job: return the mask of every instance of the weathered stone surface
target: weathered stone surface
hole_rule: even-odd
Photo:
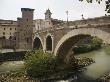
[[[75,21],[71,21],[69,22],[69,26],[67,26],[67,24],[65,22],[57,25],[55,25],[51,28],[40,30],[40,31],[35,33],[35,37],[34,38],[38,36],[41,38],[43,46],[44,51],[46,51],[46,45],[50,45],[54,46],[51,48],[53,48],[51,52],[55,54],[53,55],[64,55],[68,53],[71,48],[75,43],[76,42],[74,37],[78,35],[87,35],[96,36],[101,39],[102,39],[104,43],[106,43],[110,44],[110,18],[109,20],[110,16],[102,16],[104,17],[100,17],[91,19],[81,20]],[[48,35],[52,37],[53,39],[52,44],[46,44],[46,36],[48,36]]]

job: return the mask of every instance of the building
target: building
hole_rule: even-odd
[[[6,48],[19,49],[28,49],[32,48],[32,43],[33,27],[34,27],[33,22],[33,13],[34,9],[26,8],[21,8],[22,13],[22,17],[21,18],[17,18],[17,21],[9,20],[0,20],[0,48],[4,48],[2,49]]]
[[[12,48],[17,44],[15,44],[16,42],[16,38],[15,33],[17,30],[17,22],[16,21],[8,20],[2,20],[1,18],[0,23],[0,48]]]
[[[19,16],[17,19],[17,21],[9,20],[2,20],[1,18],[0,23],[0,48],[4,49],[5,48],[20,49],[32,49],[33,47],[33,35],[36,31],[46,29],[53,27],[53,25],[60,23],[64,22],[63,21],[55,19],[52,19],[51,16],[52,14],[48,8],[44,14],[45,14],[45,19],[37,19],[33,20],[33,15],[34,9],[26,8],[21,8],[22,15],[21,19]]]
[[[22,18],[17,18],[17,32],[15,34],[16,38],[17,36],[16,43],[16,48],[19,49],[32,49],[32,44],[33,36],[32,38],[33,33],[33,29],[34,25],[33,20],[33,13],[34,9],[25,8],[21,8],[22,14]]]
[[[44,14],[45,14],[45,19],[38,19],[34,20],[34,24],[36,29],[37,32],[37,30],[41,30],[51,28],[56,25],[63,23],[64,23],[64,21],[56,19],[53,19],[51,16],[52,14],[48,8]]]

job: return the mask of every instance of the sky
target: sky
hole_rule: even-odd
[[[73,20],[79,20],[83,17],[80,16],[83,14],[84,18],[92,18],[96,17],[103,16],[106,14],[105,7],[105,1],[100,4],[96,3],[95,0],[94,1],[94,3],[90,3],[90,4],[84,1],[85,2],[79,2],[79,0],[0,0],[0,19],[11,20],[17,20],[17,17],[21,17],[21,8],[31,8],[35,9],[34,14],[34,19],[44,19],[45,17],[44,12],[45,14],[45,11],[49,8],[52,13],[52,18],[56,19],[65,20],[67,19],[67,16],[66,11],[68,11],[68,19],[72,21]]]

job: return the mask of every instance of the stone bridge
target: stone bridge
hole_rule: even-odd
[[[64,23],[50,27],[50,28],[42,30],[39,30],[34,34],[33,45],[34,48],[41,48],[45,51],[43,52],[49,52],[54,54],[55,55],[66,56],[66,53],[67,55],[69,51],[75,43],[79,41],[82,37],[83,36],[89,35],[94,36],[96,36],[103,40],[104,43],[106,43],[110,44],[110,16],[104,16],[102,17],[95,18],[89,19],[87,19],[75,21],[70,21],[66,23]]]

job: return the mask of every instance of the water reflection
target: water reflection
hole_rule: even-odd
[[[24,62],[22,61],[6,61],[8,62],[3,62],[0,66],[0,73],[3,72],[20,72],[24,71]]]
[[[65,80],[57,81],[60,82],[96,82],[96,79],[103,75],[109,71],[110,71],[110,46],[106,46],[108,47],[105,47],[102,49],[88,53],[83,54],[79,54],[74,57],[88,57],[94,59],[92,60],[96,60],[94,61],[96,62],[91,65],[86,67],[87,69],[83,72],[78,73],[80,72],[76,72],[75,76],[77,76],[77,79],[72,79],[75,77],[69,78],[70,79],[63,81]]]
[[[104,48],[97,51],[89,52],[91,53],[81,54],[80,54],[75,57],[89,57],[94,59],[96,63],[91,64],[93,65],[87,66],[87,70],[85,72],[84,70],[83,76],[89,77],[90,78],[95,79],[103,75],[109,71],[110,71],[110,62],[109,64],[110,60],[110,46],[108,47],[104,47]],[[79,80],[78,82],[80,82]]]

